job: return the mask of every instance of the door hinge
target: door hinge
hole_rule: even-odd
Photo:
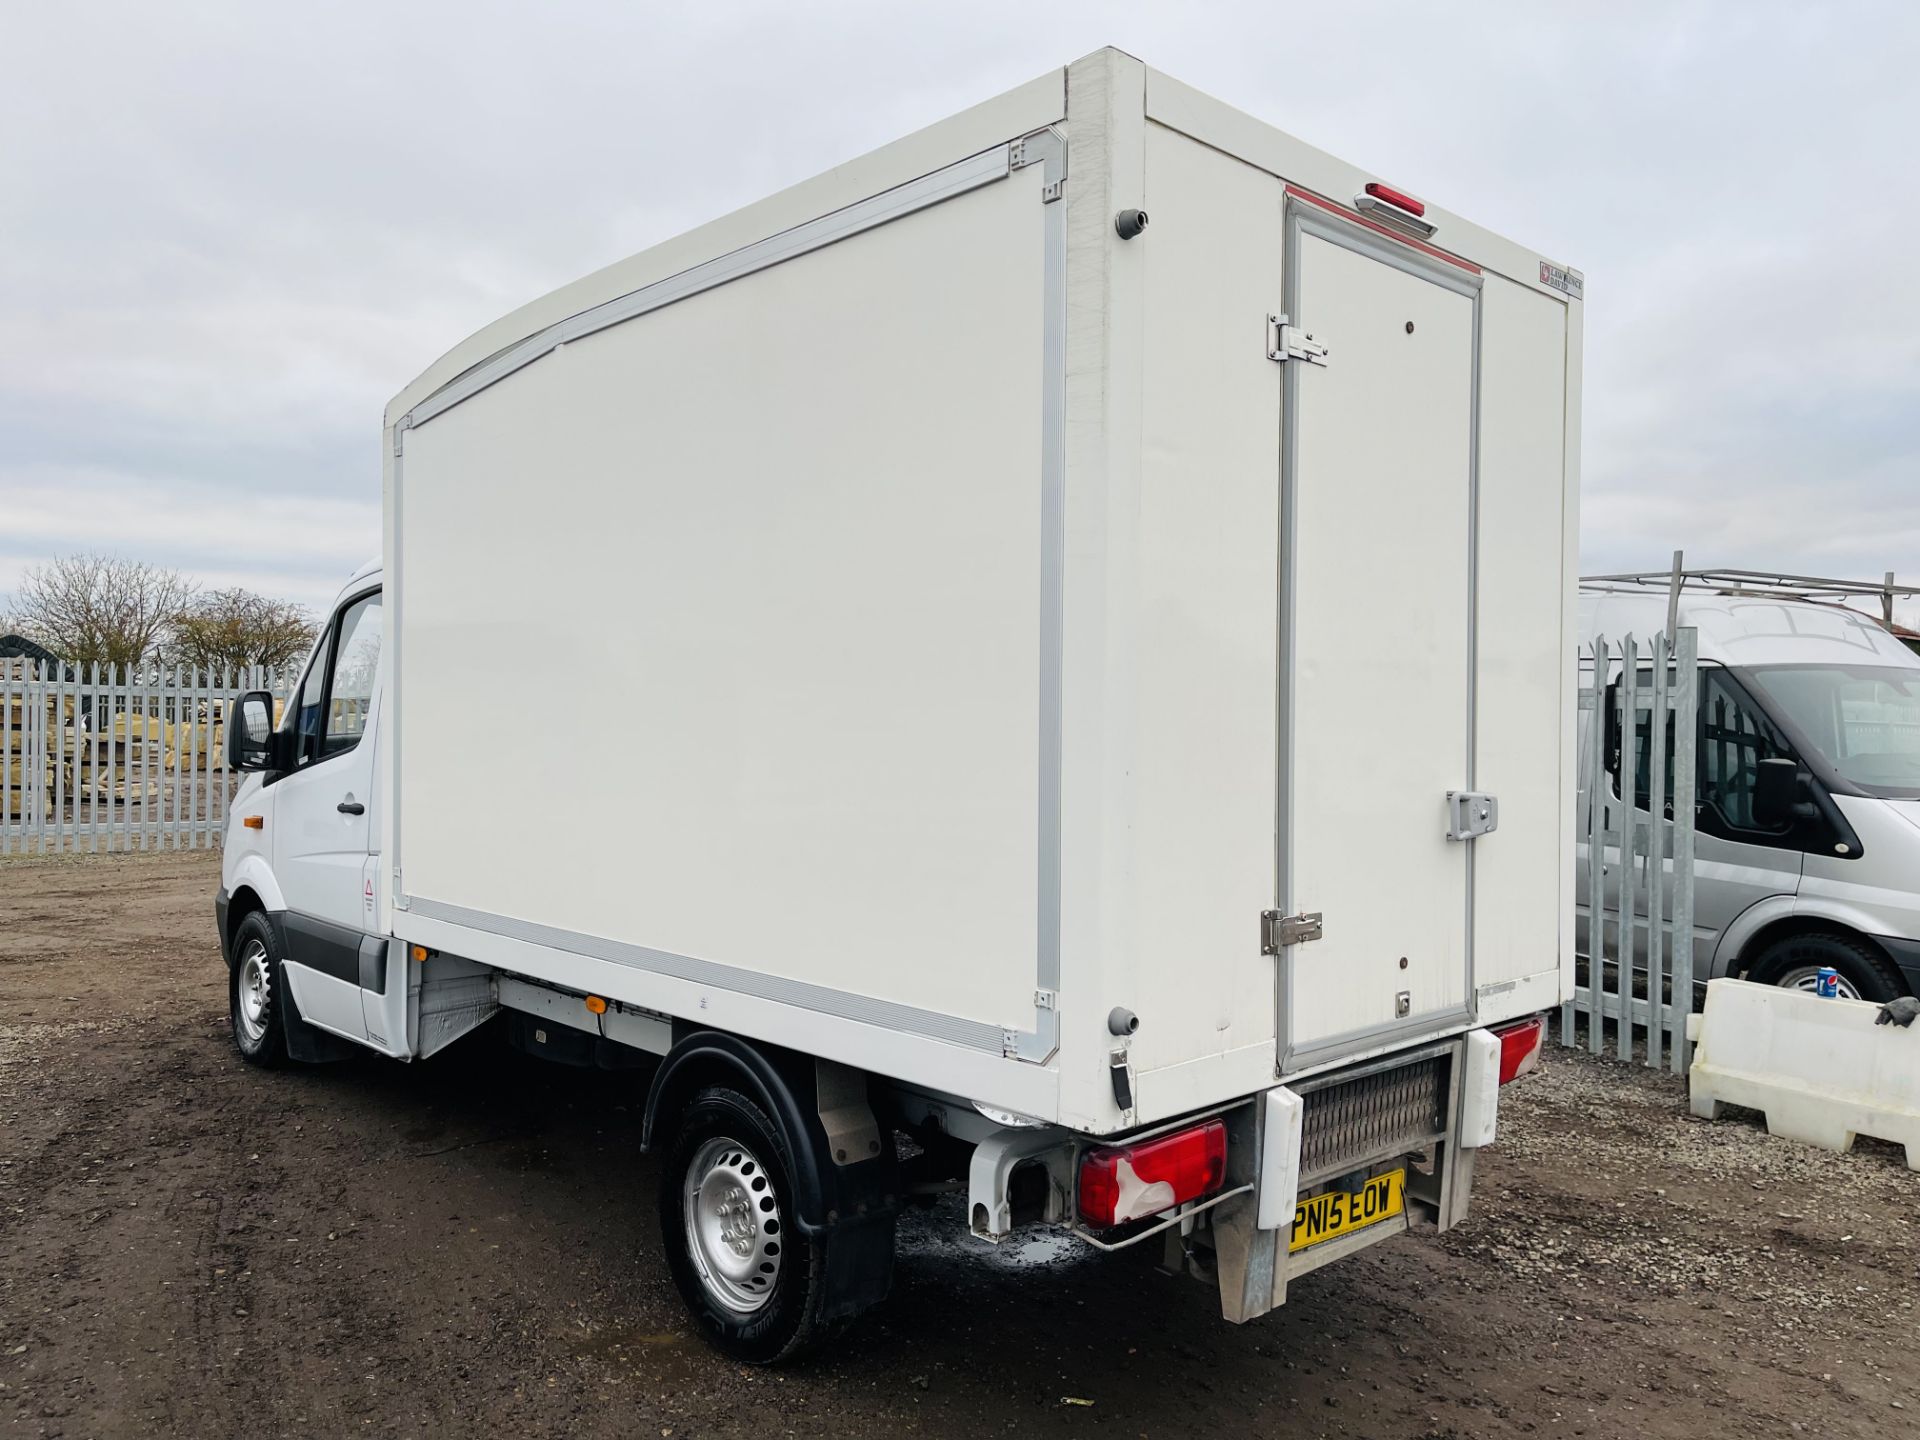
[[[1262,954],[1277,955],[1283,947],[1320,940],[1323,936],[1322,912],[1306,912],[1289,916],[1277,911],[1264,911],[1261,918]]]
[[[1270,314],[1267,319],[1268,358],[1277,362],[1299,360],[1314,365],[1325,366],[1328,362],[1328,347],[1313,335],[1292,324],[1286,314]]]

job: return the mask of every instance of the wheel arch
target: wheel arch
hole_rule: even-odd
[[[257,854],[247,854],[238,859],[227,881],[229,895],[226,933],[222,940],[229,942],[245,915],[257,911],[276,913],[287,909],[285,899],[265,858]]]
[[[891,1288],[895,1221],[901,1194],[898,1167],[892,1145],[883,1143],[880,1155],[850,1163],[834,1164],[819,1109],[820,1093],[814,1057],[710,1029],[681,1034],[653,1078],[643,1114],[641,1142],[644,1151],[654,1146],[657,1127],[673,1118],[703,1087],[730,1084],[755,1101],[787,1136],[792,1157],[793,1225],[813,1243],[823,1247],[821,1316],[827,1320],[851,1318],[883,1299]]]
[[[1774,917],[1754,927],[1741,943],[1738,952],[1727,957],[1725,970],[1716,961],[1716,974],[1740,979],[1748,975],[1761,956],[1780,942],[1802,935],[1833,934],[1861,944],[1883,960],[1891,973],[1904,979],[1905,974],[1898,960],[1877,937],[1855,920],[1834,913],[1798,911]]]
[[[796,1219],[806,1233],[815,1234],[825,1227],[829,1209],[815,1124],[809,1124],[811,1105],[810,1067],[801,1057],[718,1031],[698,1031],[679,1038],[655,1074],[649,1089],[642,1121],[641,1150],[652,1150],[662,1118],[677,1115],[699,1090],[712,1085],[732,1085],[747,1094],[786,1132],[793,1155]]]
[[[230,968],[237,963],[233,943],[243,922],[249,915],[266,913],[268,907],[259,893],[249,886],[243,884],[230,895],[224,919],[224,932],[221,937],[222,948]]]

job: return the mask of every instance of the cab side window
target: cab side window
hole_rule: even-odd
[[[1696,803],[1700,830],[1733,838],[1777,837],[1791,827],[1762,827],[1755,822],[1753,804],[1760,760],[1793,755],[1783,735],[1721,671],[1702,667],[1696,740]],[[1641,711],[1637,720],[1635,806],[1646,811],[1651,801],[1651,711]],[[1617,797],[1620,793],[1619,779],[1622,761],[1618,715],[1618,684],[1609,689],[1607,764]],[[1674,767],[1674,716],[1666,715],[1667,734],[1664,786],[1665,814],[1672,814]],[[1637,682],[1643,695],[1652,689],[1652,671],[1642,671]]]
[[[304,765],[317,755],[323,720],[327,664],[336,628],[330,625],[316,648],[301,688],[299,699],[289,717],[296,734],[295,765]]]
[[[296,731],[295,766],[300,767],[350,751],[358,744],[367,724],[383,635],[381,596],[378,592],[355,599],[334,618],[315,653],[291,718]]]
[[[1764,715],[1717,671],[1702,670],[1697,764],[1698,798],[1703,809],[1702,822],[1709,824],[1716,819],[1725,830],[1767,834],[1787,827],[1762,827],[1755,822],[1753,804],[1761,760],[1793,757],[1786,740]]]
[[[366,727],[382,641],[383,621],[380,595],[376,593],[356,601],[344,613],[340,621],[326,705],[326,718],[321,745],[323,757],[341,753],[356,747]]]
[[[1649,809],[1651,802],[1651,708],[1638,711],[1636,730],[1635,806],[1643,811]],[[1619,715],[1620,683],[1617,679],[1607,688],[1606,763],[1615,799],[1621,796],[1620,773],[1623,759]],[[1666,749],[1665,777],[1662,792],[1664,813],[1670,817],[1672,812],[1674,765],[1674,716],[1670,711],[1666,716]],[[1644,667],[1638,673],[1636,682],[1641,696],[1650,695],[1653,687],[1653,671]]]

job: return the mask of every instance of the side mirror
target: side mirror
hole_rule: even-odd
[[[1811,800],[1810,778],[1793,758],[1775,757],[1758,761],[1753,801],[1753,814],[1756,824],[1766,829],[1781,829],[1799,819],[1816,817],[1818,812]]]
[[[229,770],[239,772],[273,769],[273,697],[267,691],[253,691],[240,696],[228,709],[226,720],[226,757]]]

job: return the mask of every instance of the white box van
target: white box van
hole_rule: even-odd
[[[1800,598],[1803,593],[1873,594],[1875,586],[1737,571],[1684,576],[1670,598],[1666,575],[1598,577],[1580,602],[1582,639],[1648,638],[1665,629],[1671,602],[1679,625],[1696,629],[1699,670],[1694,850],[1694,999],[1712,979],[1731,976],[1811,990],[1820,967],[1835,968],[1843,996],[1884,1002],[1920,989],[1920,657],[1869,615]],[[1603,806],[1622,805],[1620,738],[1608,722]],[[1587,872],[1583,839],[1577,869],[1579,945],[1587,953]],[[1617,844],[1602,858],[1607,908],[1617,906],[1620,857]],[[1644,715],[1636,797],[1644,826],[1650,788]],[[1638,964],[1646,966],[1646,917],[1641,914],[1633,945]],[[1636,584],[1659,586],[1655,593],[1633,593]],[[1664,795],[1673,795],[1670,757]],[[1614,650],[1614,685],[1622,666]]]
[[[348,584],[279,729],[264,696],[246,697],[233,758],[256,771],[235,802],[220,905],[240,1050],[254,1060],[317,1058],[344,1042],[424,1058],[500,1011],[518,1046],[575,1063],[653,1065],[643,1138],[660,1155],[664,1244],[679,1286],[715,1342],[752,1361],[788,1355],[887,1293],[895,1213],[907,1195],[964,1181],[975,1235],[1052,1223],[1104,1248],[1150,1240],[1218,1288],[1235,1321],[1279,1305],[1289,1279],[1413,1225],[1459,1222],[1503,1079],[1528,1062],[1572,981],[1573,610],[1582,278],[1566,269],[1108,50],[537,300],[458,346],[400,394],[387,412],[384,559]]]

